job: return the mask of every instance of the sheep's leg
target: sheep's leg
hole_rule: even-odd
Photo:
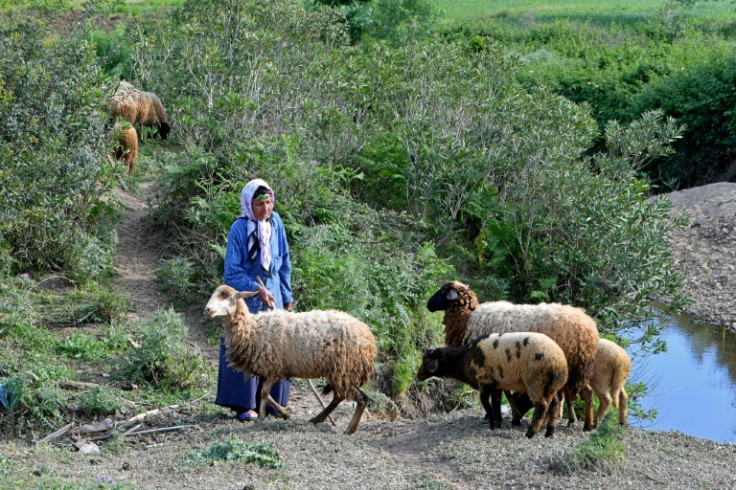
[[[593,413],[593,390],[590,386],[586,384],[581,390],[581,394],[584,401],[585,411],[584,418],[585,416],[583,431],[589,431],[595,428],[595,423]]]
[[[491,385],[482,385],[480,388],[480,400],[488,416],[490,429],[493,430],[501,426],[501,391],[496,389]],[[489,403],[489,397],[493,398]]]
[[[545,437],[553,437],[557,424],[557,423],[562,411],[562,400],[558,392],[552,399],[549,406],[547,417],[547,426],[545,434]]]
[[[521,424],[521,419],[523,416],[517,407],[516,402],[512,393],[508,390],[504,390],[505,395],[508,403],[511,409],[512,415],[512,422],[511,422],[513,426],[517,426]]]
[[[527,438],[531,438],[537,433],[538,433],[545,420],[548,411],[548,407],[545,403],[541,402],[534,402],[534,411],[532,419],[531,424],[526,434]]]
[[[274,379],[270,379],[262,378],[261,399],[258,413],[258,417],[257,421],[261,422],[265,420],[266,414],[266,405],[269,400],[270,396],[270,391],[273,385],[277,381]]]
[[[572,426],[577,422],[577,418],[574,407],[574,403],[572,394],[569,387],[564,387],[564,400],[566,405],[568,418],[568,426]]]
[[[315,424],[324,422],[328,415],[330,415],[339,404],[344,398],[340,397],[339,398],[335,392],[333,399],[326,408],[325,408],[317,415],[309,421]],[[357,431],[357,425],[356,428]]]
[[[279,414],[283,419],[288,419],[290,416],[288,412],[285,407],[282,406],[275,401],[269,393],[267,399],[268,404],[270,404]]]
[[[626,425],[628,421],[627,419],[628,411],[628,396],[624,387],[620,388],[618,397],[619,401],[618,405],[619,413],[619,425]]]
[[[350,423],[346,429],[345,434],[350,435],[356,432],[363,413],[367,405],[368,397],[366,393],[359,389],[358,390],[358,395],[356,399],[356,408],[353,416]]]
[[[521,425],[521,418],[534,406],[529,397],[527,393],[513,393],[512,398],[518,412],[518,419],[515,414],[512,419],[512,425],[516,426]]]

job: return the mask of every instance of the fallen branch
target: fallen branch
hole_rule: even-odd
[[[179,407],[179,405],[173,405],[165,408],[151,410],[137,415],[133,417],[118,425],[118,429],[122,430],[132,426],[139,422],[143,421],[147,416],[154,415],[159,413],[165,410],[173,410]]]
[[[48,435],[39,441],[37,443],[47,443],[63,435],[70,430],[73,424],[69,422],[69,424]]]
[[[128,437],[133,436],[150,433],[170,431],[186,429],[187,428],[197,427],[197,425],[189,424],[191,425],[176,426],[160,428],[146,430],[134,432],[127,432],[123,435]]]
[[[83,382],[68,380],[64,380],[58,382],[59,387],[64,388],[94,388],[100,386],[95,383]]]

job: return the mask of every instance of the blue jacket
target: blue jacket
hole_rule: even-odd
[[[255,261],[250,261],[247,255],[247,219],[236,219],[229,231],[224,265],[225,269],[224,280],[226,284],[239,291],[254,291],[258,289],[257,275],[261,277],[266,287],[274,296],[276,300],[275,308],[283,308],[285,303],[293,303],[293,297],[290,281],[291,269],[288,244],[283,223],[276,212],[272,212],[271,216],[272,232],[272,238],[270,243],[272,260],[271,265],[271,277],[267,276],[261,265],[260,251]],[[251,313],[269,309],[257,296],[244,299]]]

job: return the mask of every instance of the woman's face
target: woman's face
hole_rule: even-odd
[[[255,218],[260,221],[267,219],[270,215],[273,209],[273,202],[271,198],[266,199],[253,199],[251,203],[252,211]]]

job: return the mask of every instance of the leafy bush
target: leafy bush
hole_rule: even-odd
[[[114,415],[122,406],[115,393],[112,389],[104,386],[97,386],[81,394],[78,399],[77,405],[77,409],[83,411],[88,414],[93,416],[100,415],[98,416]]]
[[[105,91],[105,80],[98,66],[93,49],[84,41],[50,38],[44,23],[21,11],[16,15],[4,17],[0,24],[0,142],[0,159],[6,164],[0,174],[0,251],[1,262],[13,272],[32,269],[63,270],[73,279],[93,279],[110,270],[114,243],[104,229],[113,216],[111,203],[101,198],[114,182],[115,169],[105,158],[112,142],[104,126],[100,101]]]
[[[140,347],[130,350],[122,361],[121,375],[134,383],[147,383],[159,388],[167,389],[182,390],[197,386],[201,381],[201,377],[197,375],[203,367],[203,360],[199,352],[188,347],[186,341],[188,328],[181,318],[173,309],[165,310],[160,309],[155,313],[154,317],[143,325],[140,341]]]

